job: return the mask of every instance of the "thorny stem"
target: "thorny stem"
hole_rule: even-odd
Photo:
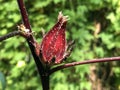
[[[35,51],[36,47],[34,45],[36,42],[32,35],[32,33],[27,39],[26,37],[29,46],[30,48],[35,61],[40,77],[41,75],[41,80],[43,88],[43,90],[49,90],[49,79],[48,81],[49,77],[49,73],[48,75],[49,68],[47,72],[43,65],[39,57],[36,53]],[[25,6],[23,2],[23,0],[17,0],[21,14],[25,27],[30,30],[31,34],[32,32],[32,31],[29,21],[27,12]]]
[[[15,31],[11,32],[3,36],[0,36],[0,42],[9,38],[17,35],[20,35],[20,32],[18,31]]]
[[[113,61],[119,61],[120,59],[120,57],[108,57],[108,58],[94,59],[88,60],[77,62],[68,63],[63,65],[58,66],[52,69],[51,68],[50,74],[51,74],[59,70],[70,67],[74,66],[87,64],[94,63],[108,62]]]

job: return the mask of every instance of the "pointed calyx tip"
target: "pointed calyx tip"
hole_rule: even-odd
[[[63,16],[62,11],[60,11],[58,17],[58,21],[62,20],[63,23],[68,21],[70,18],[67,16]]]

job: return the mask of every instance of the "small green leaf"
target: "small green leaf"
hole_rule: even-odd
[[[0,73],[0,79],[2,87],[2,90],[5,90],[6,84],[6,82],[4,74],[1,72]]]

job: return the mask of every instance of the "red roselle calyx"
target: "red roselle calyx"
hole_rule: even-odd
[[[67,51],[67,47],[68,47],[66,42],[65,33],[66,25],[68,18],[68,16],[63,16],[62,12],[60,12],[58,16],[58,21],[53,27],[43,38],[42,42],[40,46],[40,57],[41,57],[43,62],[47,64],[54,64],[52,63],[56,64],[61,63],[65,58],[65,57],[69,55],[66,51]]]

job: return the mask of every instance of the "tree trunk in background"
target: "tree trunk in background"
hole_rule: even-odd
[[[114,81],[115,76],[112,70],[112,63],[102,63],[98,65],[93,64],[92,66],[91,64],[90,70],[89,79],[91,83],[91,90],[117,90],[117,89],[114,85],[114,83],[115,79]]]

